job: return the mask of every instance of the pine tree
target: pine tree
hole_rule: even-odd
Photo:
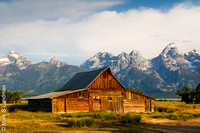
[[[176,94],[180,96],[182,96],[182,101],[188,103],[186,104],[191,103],[190,95],[191,91],[190,93],[191,90],[190,87],[186,86],[184,87],[182,87],[182,89],[177,91]]]

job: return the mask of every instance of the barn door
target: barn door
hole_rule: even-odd
[[[150,101],[149,100],[145,100],[145,112],[149,112],[150,110]]]
[[[66,99],[64,98],[60,98],[58,99],[57,100],[57,112],[60,113],[66,112]]]
[[[100,106],[101,102],[100,104],[100,99],[94,99],[94,105],[93,110],[96,111],[100,111]]]
[[[102,111],[117,112],[122,112],[124,111],[123,104],[123,97],[121,96],[115,97],[103,96],[105,97],[101,97],[101,109]]]

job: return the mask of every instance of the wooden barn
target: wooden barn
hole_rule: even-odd
[[[154,101],[155,99],[148,96],[137,93],[126,89],[116,78],[112,73],[110,67],[106,67],[97,70],[86,72],[78,73],[66,84],[57,92],[53,92],[37,96],[27,98],[28,100],[28,104],[29,110],[33,111],[37,111],[41,110],[44,111],[48,111],[56,113],[61,113],[65,112],[69,113],[74,112],[99,111],[122,112],[154,112]]]

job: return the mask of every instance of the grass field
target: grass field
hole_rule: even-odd
[[[31,112],[27,110],[27,101],[20,104],[7,104],[6,123],[6,132],[42,132],[104,132],[130,132],[143,133],[180,132],[188,132],[188,133],[200,131],[200,105],[194,104],[187,104],[179,102],[174,103],[170,102],[155,102],[155,112],[151,113],[124,113],[116,114],[118,113],[96,112],[87,112],[66,114],[56,114],[44,112]]]

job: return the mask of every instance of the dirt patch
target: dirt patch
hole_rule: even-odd
[[[175,120],[163,119],[159,119],[149,118],[142,121],[145,123],[141,124],[145,127],[152,129],[161,129],[159,130],[169,133],[167,132],[176,133],[200,133],[200,124],[191,122]]]

